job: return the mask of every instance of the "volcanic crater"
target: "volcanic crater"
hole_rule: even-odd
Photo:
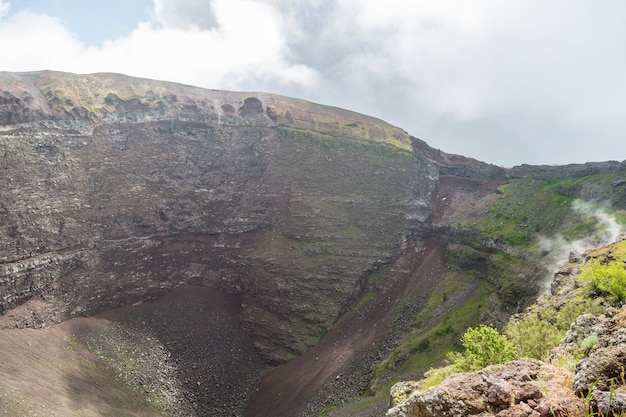
[[[79,75],[46,71],[30,73],[0,73],[0,278],[1,408],[16,415],[45,414],[71,416],[131,415],[140,416],[314,416],[330,404],[352,401],[368,392],[372,367],[395,348],[446,274],[446,240],[455,232],[448,223],[455,213],[490,195],[512,175],[528,175],[437,150],[381,120],[348,111],[271,94],[217,91],[114,74]],[[383,415],[386,403],[378,401],[367,409],[371,416]],[[602,172],[622,171],[623,165],[608,164]]]

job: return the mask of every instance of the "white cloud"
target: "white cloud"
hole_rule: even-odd
[[[67,68],[71,66],[70,60],[84,53],[85,47],[56,19],[48,16],[35,14],[28,12],[20,12],[0,22],[0,56],[2,56],[2,69],[8,71],[28,71],[53,68]]]
[[[182,29],[193,27],[199,29],[211,29],[217,25],[216,19],[211,6],[212,0],[154,0],[154,11],[156,20],[164,26]]]
[[[615,69],[624,67],[623,55],[613,42],[620,43],[624,33],[612,33],[606,22],[617,25],[618,21],[600,9],[590,11],[588,5],[574,2],[565,7],[559,4],[536,1],[512,2],[483,1],[477,2],[447,1],[434,2],[393,0],[385,2],[346,0],[338,3],[326,27],[321,29],[322,45],[343,50],[342,68],[346,77],[361,73],[380,78],[404,80],[404,87],[411,100],[431,113],[450,116],[463,122],[499,113],[517,112],[521,109],[537,114],[551,115],[555,109],[575,111],[575,121],[591,113],[611,113],[596,97],[600,94],[610,101],[610,109],[618,109],[614,102],[623,95],[623,72]],[[622,78],[621,83],[611,85],[605,82],[612,77]],[[602,75],[594,79],[594,74]]]
[[[2,0],[0,0],[0,18],[1,18],[7,15],[10,9],[11,5],[11,4]]]
[[[159,27],[147,22],[141,23],[130,35],[106,42],[100,47],[87,47],[74,37],[58,20],[51,17],[24,12],[19,13],[0,23],[0,39],[19,39],[19,42],[0,42],[0,48],[4,70],[17,71],[40,69],[51,69],[79,72],[111,71],[146,77],[171,80],[215,88],[236,88],[244,81],[261,83],[270,81],[278,85],[296,85],[307,86],[315,83],[316,73],[306,66],[290,62],[288,45],[285,41],[280,15],[269,5],[251,0],[214,0],[211,7],[217,26],[206,30],[196,26],[182,28],[177,25],[166,25]]]
[[[547,3],[536,0],[514,2],[484,1],[441,1],[437,2],[392,0],[385,2],[345,0],[328,7],[321,26],[302,37],[297,49],[306,51],[303,61],[315,57],[307,63],[320,72],[327,98],[340,87],[343,97],[338,98],[341,105],[376,115],[394,123],[444,149],[507,165],[524,162],[561,163],[605,159],[599,139],[604,139],[605,147],[618,146],[619,136],[626,134],[626,124],[621,103],[626,95],[626,28],[619,22],[625,7],[615,0],[598,6],[581,1],[569,2],[566,7],[561,3]],[[588,150],[590,139],[596,146]]]
[[[111,40],[96,48],[88,48],[54,18],[26,13],[10,14],[0,21],[0,53],[3,70],[57,69],[78,72],[112,71],[215,88],[271,91],[348,108],[386,119],[442,149],[505,165],[520,163],[560,163],[607,159],[605,149],[619,147],[619,137],[626,135],[623,100],[626,95],[626,30],[620,19],[626,10],[621,0],[608,0],[597,4],[579,0],[563,3],[534,0],[503,2],[496,0],[461,1],[374,0],[154,0],[154,21],[139,23],[131,34]],[[6,14],[7,1],[0,0],[0,8]],[[588,149],[590,138],[599,146]],[[609,155],[622,160],[626,156]]]

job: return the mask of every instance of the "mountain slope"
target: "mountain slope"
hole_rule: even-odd
[[[98,315],[108,326],[124,328],[112,340],[139,355],[148,337],[174,359],[171,372],[161,385],[148,368],[126,386],[155,392],[174,385],[181,393],[173,403],[155,402],[162,409],[205,415],[241,414],[251,394],[256,390],[260,367],[287,364],[266,378],[247,413],[254,415],[266,406],[265,415],[290,415],[316,415],[322,408],[366,394],[381,394],[400,374],[417,375],[440,358],[467,326],[486,321],[500,323],[533,300],[547,269],[539,263],[547,256],[534,240],[541,233],[554,235],[564,231],[570,240],[588,233],[600,224],[573,211],[573,199],[608,200],[616,210],[626,207],[624,162],[561,167],[519,167],[509,170],[440,151],[380,120],[343,110],[270,94],[217,91],[114,74],[78,75],[44,71],[35,73],[0,73],[0,324],[3,329],[49,327],[75,317]],[[187,286],[217,290],[205,303],[228,299],[235,309],[216,318],[204,307],[189,312],[189,319],[180,324],[181,311],[158,306],[163,327],[147,320],[141,307],[112,315],[108,310],[154,301]],[[212,370],[201,341],[223,326],[239,327],[245,336],[227,346],[228,352],[254,350],[248,361],[258,378],[243,373],[228,356],[215,359],[232,367]],[[78,338],[84,349],[102,353],[104,360],[121,374],[136,358],[121,354],[102,338]],[[230,396],[241,390],[243,399],[218,405],[215,398]],[[246,375],[229,384],[214,382],[226,375]],[[296,377],[313,369],[318,373],[310,379]],[[172,342],[180,337],[188,339],[188,347]],[[293,383],[280,375],[296,375]],[[292,405],[283,398],[298,398]]]
[[[550,292],[513,319],[506,327],[506,341],[517,359],[508,362],[490,361],[493,366],[477,366],[464,372],[454,365],[435,370],[424,380],[417,382],[402,382],[392,388],[392,407],[385,415],[389,417],[396,416],[430,417],[457,415],[503,416],[507,415],[524,416],[555,415],[580,416],[603,415],[621,415],[624,410],[624,340],[620,335],[624,333],[626,312],[624,296],[626,240],[579,254],[572,251],[568,261],[555,273]],[[472,346],[475,355],[481,346],[486,347],[491,340],[473,338]],[[606,279],[610,286],[596,285]],[[468,347],[468,338],[463,344]]]

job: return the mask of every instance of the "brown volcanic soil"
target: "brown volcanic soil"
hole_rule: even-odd
[[[385,337],[405,302],[410,298],[425,302],[428,294],[445,271],[443,250],[440,244],[433,240],[427,240],[423,248],[407,245],[398,261],[394,264],[392,269],[398,277],[388,289],[363,309],[343,322],[310,350],[295,360],[275,370],[268,378],[264,380],[245,413],[247,417],[286,417],[302,415],[315,415],[316,405],[311,406],[303,413],[308,402],[316,396],[315,400],[325,402],[319,395],[325,391],[332,397],[333,393],[337,394],[353,381],[341,381],[367,375],[377,356],[370,353],[385,350],[385,344],[394,342]]]
[[[348,399],[367,388],[367,374],[394,341],[387,331],[408,300],[419,303],[427,299],[429,291],[444,271],[443,250],[436,241],[427,241],[423,247],[407,243],[400,258],[391,266],[388,278],[394,280],[387,290],[357,313],[344,320],[312,349],[297,359],[277,369],[259,386],[259,377],[262,366],[250,340],[241,329],[238,319],[239,299],[202,286],[182,286],[157,301],[111,310],[96,317],[72,319],[54,327],[39,329],[13,329],[0,331],[0,416],[103,416],[108,415],[147,416],[241,416],[255,388],[259,388],[246,410],[247,417],[315,415],[325,405],[338,398]],[[367,415],[382,415],[386,405],[378,402]],[[362,407],[357,415],[364,416],[366,411]]]
[[[262,365],[250,341],[239,325],[237,311],[239,304],[235,298],[205,287],[183,285],[158,301],[109,311],[97,317],[73,319],[51,328],[0,330],[0,414],[14,417],[42,415],[51,416],[165,416],[208,416],[241,415],[250,395],[258,383]],[[147,403],[146,398],[152,399],[155,404]]]
[[[477,178],[472,178],[440,175],[438,186],[430,200],[434,214],[433,223],[438,225],[453,224],[460,220],[459,217],[468,222],[468,213],[482,212],[490,207],[494,200],[497,200],[498,196],[493,191],[505,182],[501,179],[491,179],[487,181]],[[478,205],[484,206],[483,210]]]
[[[70,322],[49,329],[17,329],[0,331],[0,415],[14,417],[48,416],[53,417],[96,417],[107,416],[160,417],[166,415],[148,402],[143,396],[129,389],[117,382],[114,369],[95,355],[79,345],[72,336],[71,327],[78,324],[82,326],[99,326],[98,319],[75,319]]]

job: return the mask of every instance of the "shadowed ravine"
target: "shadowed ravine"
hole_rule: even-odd
[[[424,299],[445,271],[442,246],[436,241],[428,239],[422,247],[406,244],[402,254],[390,270],[398,276],[389,289],[371,302],[369,306],[343,322],[311,349],[295,360],[279,368],[263,381],[259,389],[247,409],[246,417],[298,416],[309,401],[326,382],[343,377],[342,370],[346,368],[353,362],[362,359],[368,351],[375,349],[377,341],[386,334],[392,322],[402,306],[402,299],[413,296]]]

